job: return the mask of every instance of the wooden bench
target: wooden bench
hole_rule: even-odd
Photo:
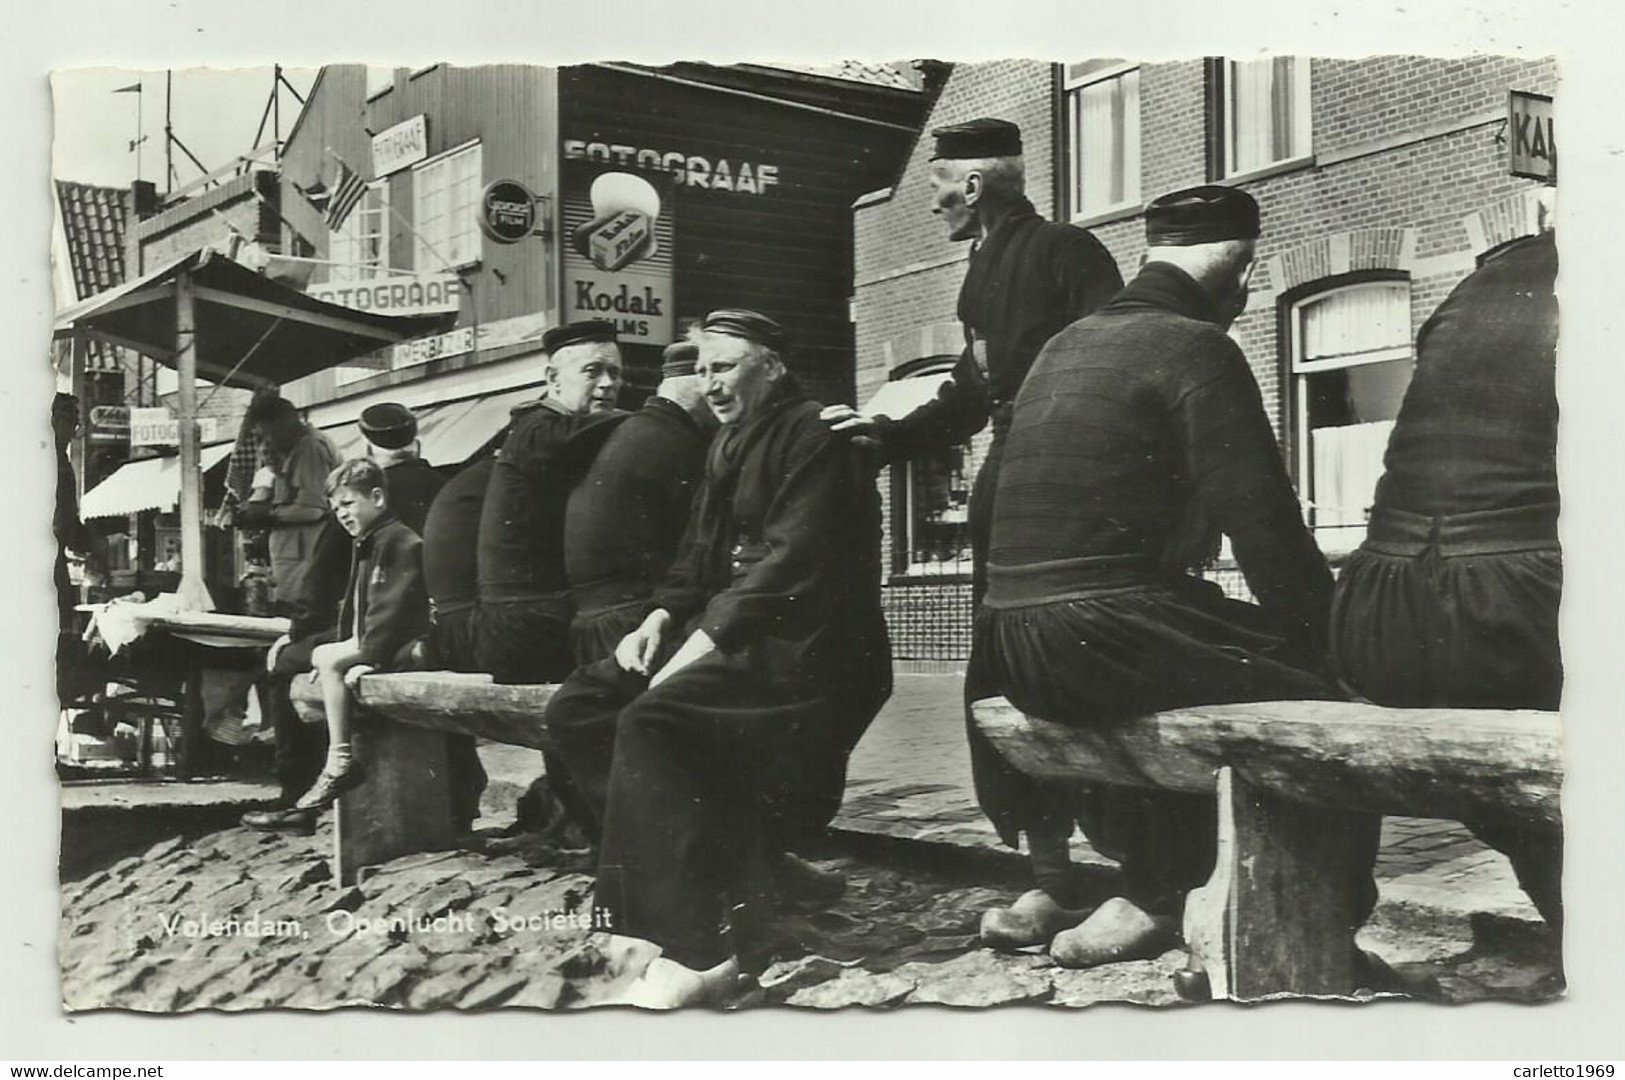
[[[1186,901],[1184,933],[1194,972],[1205,973],[1210,996],[1252,1001],[1277,995],[1344,995],[1357,988],[1352,926],[1360,866],[1351,839],[1372,814],[1468,820],[1488,809],[1517,812],[1531,822],[1559,825],[1562,772],[1560,724],[1556,713],[1457,709],[1389,709],[1349,702],[1291,701],[1204,706],[1167,711],[1101,730],[1078,728],[1027,716],[1001,697],[974,703],[975,723],[1006,759],[1023,773],[1046,779],[1216,793],[1219,813],[1218,857],[1212,878]]]
[[[334,877],[347,885],[355,880],[357,869],[406,855],[449,848],[456,840],[445,734],[464,734],[541,750],[551,749],[542,727],[543,713],[555,690],[555,685],[496,685],[486,673],[412,672],[362,676],[354,696],[360,705],[354,726],[355,752],[365,771],[363,782],[338,799],[333,860]],[[305,722],[326,722],[319,686],[307,677],[295,677],[290,697]]]

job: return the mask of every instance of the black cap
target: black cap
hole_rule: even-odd
[[[936,128],[932,132],[937,144],[931,159],[975,159],[1017,156],[1023,153],[1021,131],[1019,126],[1009,121],[993,118],[980,118],[963,123]]]
[[[418,426],[413,412],[403,405],[393,402],[385,402],[369,406],[361,412],[359,419],[360,430],[368,442],[382,449],[400,449],[408,446],[417,438]]]
[[[667,346],[663,351],[661,373],[663,378],[689,376],[695,374],[698,352],[697,344],[687,341],[680,341]]]
[[[757,312],[740,309],[721,309],[709,313],[701,323],[702,330],[752,340],[777,351],[782,351],[788,343],[787,333],[778,322]]]
[[[543,351],[550,355],[567,346],[588,342],[617,342],[616,325],[611,321],[600,319],[589,319],[552,328],[545,332],[542,339]]]
[[[1216,185],[1205,185],[1182,190],[1161,196],[1150,203],[1145,210],[1146,240],[1151,245],[1185,246],[1236,239],[1257,239],[1260,234],[1260,212],[1257,202],[1245,192],[1235,188]]]

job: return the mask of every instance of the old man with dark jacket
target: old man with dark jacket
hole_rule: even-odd
[[[750,311],[716,311],[700,324],[698,369],[710,406],[721,424],[677,562],[640,627],[622,641],[613,659],[578,670],[553,699],[547,725],[588,800],[602,809],[603,837],[596,887],[602,926],[661,945],[663,954],[631,995],[639,1004],[668,1006],[693,1002],[730,983],[738,970],[735,946],[718,927],[728,909],[751,895],[753,870],[827,824],[840,803],[850,750],[891,692],[889,644],[879,602],[879,506],[872,477],[844,438],[832,436],[783,364],[784,334],[776,322]]]

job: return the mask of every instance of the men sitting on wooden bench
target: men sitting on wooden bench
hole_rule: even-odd
[[[550,329],[543,338],[548,384],[547,395],[514,417],[510,432],[496,458],[479,523],[477,558],[479,586],[478,665],[499,683],[555,683],[573,670],[568,639],[572,609],[563,558],[564,520],[568,494],[624,413],[615,409],[623,370],[613,322],[589,320]]]
[[[988,667],[974,674],[1027,713],[1062,724],[1100,726],[1183,705],[1334,696],[1321,677],[1332,578],[1304,524],[1252,372],[1226,328],[1245,307],[1259,225],[1258,204],[1238,189],[1210,186],[1177,192],[1153,201],[1146,211],[1147,260],[1137,277],[1106,306],[1057,334],[1041,352],[1014,403],[992,526],[988,595],[976,618],[974,655]],[[1007,843],[1026,833],[1037,888],[983,918],[983,941],[1000,947],[1048,943],[1062,964],[1082,967],[1157,954],[1174,941],[1185,894],[1206,879],[1214,865],[1216,818],[1212,797],[1105,786],[1065,799],[1049,788],[1008,783],[977,789],[984,808]],[[1067,841],[1076,817],[1094,846],[1121,860],[1124,891],[1084,919],[1072,890]],[[1232,600],[1194,571],[1217,554],[1220,532],[1227,534],[1258,605]]]
[[[1418,333],[1415,371],[1389,441],[1365,540],[1341,574],[1333,602],[1332,645],[1339,673],[1352,689],[1383,706],[1557,710],[1563,680],[1557,627],[1563,572],[1558,537],[1556,350],[1558,306],[1554,288],[1558,265],[1554,233],[1548,232],[1497,248],[1440,305]],[[1466,823],[1477,836],[1508,855],[1521,884],[1552,928],[1561,926],[1561,829],[1490,817]]]
[[[752,311],[712,311],[698,330],[698,369],[710,407],[722,423],[677,561],[639,628],[624,639],[611,659],[577,670],[553,698],[546,716],[549,733],[584,790],[605,792],[596,899],[612,932],[650,940],[664,949],[630,999],[651,1006],[679,1006],[732,986],[740,966],[735,947],[750,944],[735,910],[733,944],[719,925],[730,906],[753,896],[762,883],[754,875],[800,838],[824,829],[839,805],[850,750],[891,692],[890,654],[879,598],[879,506],[872,476],[844,437],[831,435],[784,365],[785,333],[776,322]]]
[[[427,629],[429,618],[428,597],[423,582],[420,537],[391,513],[383,469],[372,459],[355,459],[342,463],[329,477],[325,488],[336,519],[354,541],[350,575],[339,619],[339,640],[316,646],[310,658],[321,687],[329,738],[326,763],[313,785],[295,804],[297,809],[314,810],[326,807],[362,780],[363,768],[351,755],[351,693],[358,679],[368,671],[393,667],[399,654]]]
[[[640,409],[621,423],[571,490],[565,516],[563,556],[575,610],[570,632],[576,667],[608,659],[622,639],[640,625],[653,592],[669,571],[685,531],[717,422],[706,401],[704,384],[695,373],[698,347],[685,340],[666,347],[662,360],[662,381]]]

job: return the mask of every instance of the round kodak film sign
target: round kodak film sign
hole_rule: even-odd
[[[499,179],[487,185],[482,194],[477,222],[483,234],[493,241],[504,244],[514,244],[532,234],[536,224],[536,209],[535,198],[525,186],[514,180]]]

